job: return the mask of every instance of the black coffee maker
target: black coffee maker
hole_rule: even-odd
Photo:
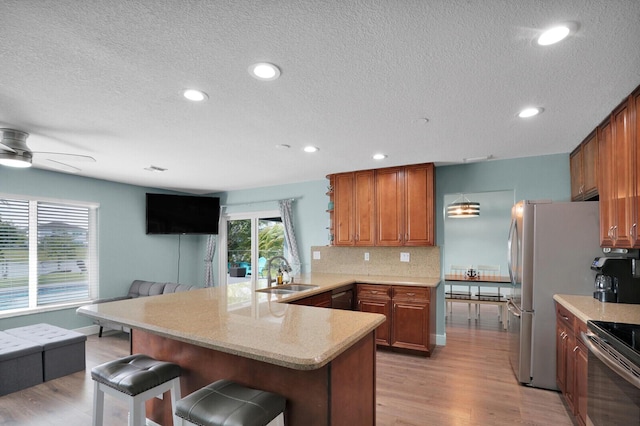
[[[595,281],[595,290],[593,294],[594,298],[604,302],[628,303],[633,304],[640,304],[640,278],[635,277],[633,272],[636,266],[637,259],[622,257],[599,257],[594,259],[591,268],[598,272]]]

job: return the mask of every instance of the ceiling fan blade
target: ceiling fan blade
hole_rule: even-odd
[[[62,161],[79,162],[96,162],[95,158],[85,155],[74,154],[54,152],[39,152],[33,152],[33,154],[40,158],[47,159],[51,161],[58,162]]]
[[[71,173],[77,173],[81,171],[81,169],[75,167],[67,164],[56,161],[51,159],[47,159],[47,163],[44,163],[45,166],[49,166],[53,168]]]
[[[2,141],[0,141],[0,149],[4,150],[9,152],[16,153],[16,150],[10,147],[9,145],[2,143]]]

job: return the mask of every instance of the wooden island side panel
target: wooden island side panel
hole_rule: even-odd
[[[316,370],[297,370],[222,352],[134,329],[131,333],[132,353],[143,353],[160,360],[175,362],[182,367],[181,390],[183,397],[200,388],[220,379],[229,379],[246,386],[280,394],[287,398],[285,421],[287,426],[306,425],[357,424],[375,424],[375,332],[371,332],[328,364]],[[172,425],[170,397],[168,392],[162,400],[154,398],[146,403],[147,417],[159,424]]]

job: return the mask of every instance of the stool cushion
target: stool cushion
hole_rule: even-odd
[[[286,402],[285,398],[277,394],[245,387],[228,380],[220,380],[196,391],[177,402],[176,415],[200,426],[264,426],[284,411]]]
[[[173,363],[156,360],[148,356],[140,354],[136,354],[130,356],[114,360],[100,365],[93,368],[91,372],[92,379],[98,382],[115,389],[128,395],[134,396],[160,385],[168,381],[180,376],[181,372],[179,365]]]

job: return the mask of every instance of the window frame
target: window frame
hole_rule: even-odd
[[[9,309],[0,311],[0,319],[53,311],[57,311],[81,306],[96,300],[99,296],[99,271],[98,248],[98,215],[100,203],[66,199],[0,192],[0,201],[4,199],[26,201],[29,205],[28,211],[29,221],[29,254],[28,258],[29,266],[29,282],[28,286],[29,307]],[[65,301],[58,303],[37,306],[37,282],[38,278],[37,265],[37,232],[31,232],[32,225],[37,224],[37,206],[39,202],[79,208],[86,208],[88,212],[88,234],[87,241],[88,249],[87,260],[89,288],[89,298]],[[35,248],[31,247],[35,243]],[[35,260],[33,255],[35,251]]]

